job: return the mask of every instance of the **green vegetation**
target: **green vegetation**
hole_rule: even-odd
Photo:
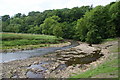
[[[118,64],[118,59],[117,58],[114,60],[110,61],[110,60],[105,62],[104,64],[98,66],[97,68],[89,70],[85,72],[75,76],[70,77],[72,78],[88,78],[98,75],[112,72],[116,71],[117,73],[118,69],[118,66],[117,68]],[[111,74],[114,75],[119,75],[117,74]],[[114,56],[116,56],[115,54]],[[120,59],[119,60],[120,62]]]
[[[98,43],[102,42],[103,39],[111,38],[120,37],[119,31],[120,31],[120,9],[120,1],[112,2],[109,4],[105,6],[97,6],[94,8],[91,6],[73,7],[75,8],[70,9],[66,8],[62,9],[46,10],[42,12],[36,11],[29,12],[28,15],[23,14],[19,13],[15,14],[15,16],[11,17],[8,15],[6,15],[2,16],[2,21],[3,31],[6,32],[26,33],[44,34],[48,35],[52,35],[69,39],[74,39],[90,43],[90,44],[94,43]],[[35,42],[36,44],[36,40],[31,42]],[[28,44],[30,44],[29,42]]]
[[[116,53],[120,52],[120,46],[118,41],[118,45],[114,45],[110,50],[111,52]]]
[[[100,74],[113,72],[116,71],[118,71],[118,66],[117,68],[118,64],[118,59],[117,58],[114,60],[106,62],[103,64],[98,66],[97,68],[89,70],[85,72],[75,76],[72,76],[72,78],[89,78]],[[115,75],[119,75],[117,74],[112,74]],[[120,62],[120,59],[119,60]],[[114,65],[114,66],[113,67],[113,65]],[[116,67],[115,68],[115,66],[116,66]]]
[[[103,39],[118,37],[120,36],[118,33],[119,29],[120,31],[120,26],[118,25],[119,23],[114,22],[120,19],[117,18],[120,17],[119,15],[120,13],[120,9],[119,11],[120,6],[120,2],[114,2],[112,3],[111,3],[105,6],[98,6],[96,7],[90,11],[85,13],[84,17],[78,20],[77,23],[77,34],[79,35],[78,38],[83,41],[85,41],[89,43],[100,43],[102,40]],[[114,17],[114,18],[112,17],[113,15]]]
[[[33,11],[28,13],[28,15],[23,14],[19,13],[15,14],[15,16],[11,17],[8,15],[6,15],[2,16],[2,20],[3,32],[8,32],[25,33],[30,33],[41,34],[54,35],[58,37],[62,36],[64,38],[73,38],[74,36],[75,31],[74,26],[76,25],[76,21],[82,17],[84,16],[82,15],[84,15],[86,11],[88,11],[92,9],[92,7],[88,6],[84,6],[80,7],[75,7],[71,9],[66,8],[62,9],[48,10],[46,10],[42,12],[36,11],[37,12]],[[63,34],[61,34],[62,31]],[[57,28],[60,27],[59,29]],[[59,33],[57,33],[58,31]]]
[[[58,38],[54,36],[43,35],[39,35],[35,34],[37,35],[33,34],[23,34],[9,33],[0,33],[1,36],[2,34],[2,48],[4,49],[8,49],[13,47],[17,47],[20,48],[20,46],[25,47],[25,45],[33,45],[33,47],[37,47],[50,46],[47,44],[54,44],[57,43],[55,44],[59,43],[64,42],[62,38],[58,37],[60,38]]]
[[[107,38],[109,39],[104,39],[103,42],[112,41],[118,40],[118,38]]]
[[[114,52],[119,52],[120,51],[120,47],[113,49],[111,49],[113,53]]]

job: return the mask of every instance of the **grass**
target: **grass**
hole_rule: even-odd
[[[17,47],[17,48],[24,47],[27,45],[33,45],[33,47],[40,47],[49,46],[46,44],[55,44],[63,42],[63,39],[62,38],[58,38],[54,36],[45,35],[41,35],[35,34],[37,35],[33,34],[22,34],[18,33],[20,34],[16,33],[0,33],[1,36],[2,34],[2,40],[1,38],[2,42],[2,43],[0,43],[1,44],[2,44],[2,49],[9,49]]]
[[[114,46],[110,48],[110,52],[115,54],[111,54],[107,60],[102,64],[98,65],[99,66],[94,69],[91,69],[87,71],[80,74],[74,75],[76,76],[71,76],[71,78],[89,78],[94,77],[99,78],[100,75],[107,77],[107,76],[103,74],[108,74],[110,77],[112,72],[113,77],[115,76],[113,75],[118,76],[117,72],[118,72],[119,67],[118,66],[118,62],[120,62],[120,59],[118,59],[118,53],[117,55],[118,51],[118,45],[114,45]],[[117,39],[107,39],[109,40],[105,40],[108,41],[113,41]],[[114,73],[115,71],[116,73],[117,74]]]
[[[117,46],[117,47],[110,48],[112,49],[110,51],[115,53],[116,52],[120,52],[120,47]]]
[[[110,38],[106,39],[103,39],[103,42],[114,41],[119,39],[117,38]]]
[[[118,70],[118,67],[114,67],[113,65],[117,65],[116,66],[118,65],[118,60],[116,58],[115,60],[109,61],[103,64],[98,66],[97,68],[89,70],[81,74],[74,76],[70,77],[73,78],[90,78],[90,77],[98,75],[104,73],[114,72],[114,71]],[[120,59],[119,60],[120,62]]]

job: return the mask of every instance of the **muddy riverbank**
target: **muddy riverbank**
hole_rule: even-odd
[[[109,56],[109,52],[107,48],[111,46],[108,45],[114,45],[113,43],[117,44],[116,43],[116,42],[109,43],[97,45],[93,45],[92,47],[85,43],[78,42],[81,44],[75,47],[63,50],[58,50],[53,53],[50,53],[42,56],[34,57],[23,60],[17,60],[5,63],[2,64],[3,69],[2,70],[2,77],[5,78],[67,78],[71,76],[77,74],[75,73],[80,73],[84,72],[92,67],[93,68],[100,64]]]

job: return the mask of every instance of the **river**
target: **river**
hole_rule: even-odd
[[[0,53],[0,63],[9,62],[9,61],[18,60],[26,59],[32,57],[44,55],[55,51],[58,50],[62,50],[77,46],[78,45],[79,45],[76,41],[72,41],[71,44],[72,45],[61,47],[51,47],[45,48],[41,48],[30,50],[19,51],[13,52],[4,53]]]

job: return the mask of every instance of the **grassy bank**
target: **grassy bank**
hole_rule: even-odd
[[[109,38],[107,39],[103,39],[103,44],[104,42],[115,41],[119,39],[117,38]]]
[[[117,71],[118,73],[118,66],[117,68],[118,64],[118,60],[116,56],[117,56],[117,54],[113,54],[115,55],[112,55],[110,59],[103,64],[99,65],[97,68],[89,70],[81,74],[74,76],[70,77],[73,78],[89,78],[93,77],[98,78],[100,77],[107,78],[105,77],[109,78],[109,76],[115,76],[115,78],[117,74],[118,75]],[[113,57],[114,57],[114,58],[113,59]],[[116,57],[116,58],[115,59],[115,57]],[[119,60],[120,62],[120,59]]]
[[[64,42],[62,38],[58,38],[54,36],[45,35],[41,35],[35,34],[37,35],[33,34],[22,34],[18,33],[20,34],[14,33],[0,33],[1,36],[2,34],[2,40],[1,38],[2,42],[2,43],[0,43],[1,44],[2,44],[2,47],[0,47],[4,50],[9,49],[19,48],[17,49],[31,48],[46,47],[51,45],[49,44],[56,44]]]
[[[114,45],[108,49],[110,51],[109,55],[110,53],[110,55],[103,64],[98,65],[96,68],[92,69],[89,70],[80,74],[74,75],[76,76],[71,76],[71,78],[117,78],[118,76],[118,71],[119,67],[118,66],[118,62],[120,62],[120,59],[118,59],[118,54],[119,50],[118,49],[118,45]],[[117,39],[111,39],[109,40],[104,40],[107,41],[113,41]],[[108,79],[103,79],[106,80]],[[112,79],[115,80],[117,79]]]

